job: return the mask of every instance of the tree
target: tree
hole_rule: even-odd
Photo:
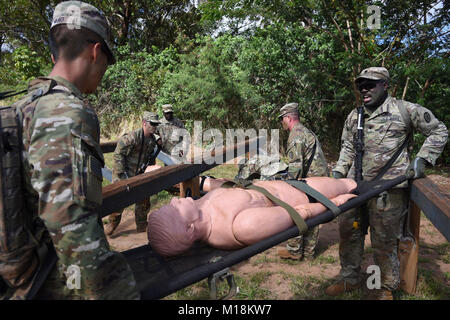
[[[231,128],[248,128],[253,126],[258,117],[258,110],[261,100],[256,90],[248,81],[248,75],[239,64],[238,58],[244,38],[229,35],[224,35],[216,39],[206,38],[201,39],[201,44],[192,53],[183,55],[180,64],[177,69],[167,75],[166,80],[159,91],[158,104],[172,103],[176,109],[176,113],[185,119],[191,120],[190,123],[195,120],[202,120],[204,128],[216,128],[220,129]]]

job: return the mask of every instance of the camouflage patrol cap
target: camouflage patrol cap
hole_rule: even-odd
[[[166,113],[173,112],[173,108],[171,104],[164,104],[162,107],[164,113]]]
[[[143,115],[143,121],[151,122],[152,123],[159,124],[160,122],[157,114],[153,112],[145,111]]]
[[[269,177],[274,175],[287,169],[289,167],[288,166],[285,162],[281,161],[280,161],[279,157],[276,159],[269,159],[269,162],[262,165],[260,171],[262,177]]]
[[[113,65],[116,61],[112,51],[110,41],[110,26],[107,19],[100,10],[90,4],[79,1],[66,1],[58,4],[55,9],[51,26],[51,29],[58,25],[65,24],[71,29],[79,29],[83,27],[92,31],[99,35],[104,40],[102,44],[105,48],[108,56],[108,63]]]
[[[389,81],[389,73],[387,69],[383,67],[369,67],[371,68],[364,69],[358,76],[355,81],[356,82],[357,82],[363,79],[376,80],[382,80]]]
[[[295,113],[297,114],[299,113],[298,108],[298,103],[291,103],[284,105],[280,110],[280,115],[277,117],[280,119],[284,116],[291,113]]]

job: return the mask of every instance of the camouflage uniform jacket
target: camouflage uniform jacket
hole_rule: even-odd
[[[365,107],[364,133],[363,176],[364,180],[372,180],[380,170],[390,159],[408,136],[408,129],[398,108],[398,100],[389,96],[382,105],[371,113]],[[440,121],[427,109],[417,104],[403,101],[404,106],[411,119],[411,126],[416,129],[427,137],[422,146],[417,156],[423,158],[433,165],[445,146],[448,134],[446,126]],[[355,108],[349,115],[344,125],[341,141],[342,145],[339,159],[334,169],[347,177],[354,178],[355,174],[354,162],[355,154],[354,142],[357,132],[357,112]],[[410,163],[410,156],[408,148],[405,148],[383,177],[383,179],[391,179],[404,174]],[[406,187],[407,181],[397,186],[398,187]]]
[[[120,138],[114,152],[113,181],[129,178],[135,176],[139,168],[146,164],[155,164],[155,156],[158,136],[153,134],[149,137],[145,137],[142,127],[138,129],[124,135]],[[140,153],[141,154],[140,161],[139,158]]]
[[[27,204],[31,217],[39,216],[50,236],[58,257],[57,267],[62,284],[66,282],[68,267],[78,267],[81,275],[80,287],[69,293],[85,299],[112,299],[139,298],[139,293],[131,270],[121,253],[110,251],[98,213],[102,202],[102,177],[101,168],[104,162],[103,155],[99,145],[100,130],[97,115],[74,85],[61,77],[37,78],[30,85],[30,90],[50,88],[52,83],[56,85],[48,93],[22,108],[23,118],[23,165]],[[43,241],[43,228],[36,228],[33,232],[36,239]],[[64,286],[62,290],[70,290]]]
[[[185,128],[183,123],[180,119],[175,117],[170,121],[167,120],[163,117],[160,124],[157,129],[158,134],[161,136],[162,142],[162,150],[166,153],[170,155],[172,150],[176,145],[182,141],[182,137],[183,136],[179,135],[179,139],[174,141],[171,139],[172,134],[175,129],[180,128],[184,129]]]
[[[315,135],[308,129],[300,123],[299,123],[294,126],[290,132],[287,143],[287,149],[286,153],[288,158],[289,166],[288,171],[291,178],[297,177],[298,171],[301,170],[301,171],[298,177],[302,177],[304,169],[306,171],[307,163],[313,154],[313,159],[307,174],[308,177],[315,176],[328,176],[328,166],[319,141]],[[314,156],[313,153],[315,144],[316,146]]]

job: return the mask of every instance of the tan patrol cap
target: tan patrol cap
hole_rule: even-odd
[[[387,69],[383,67],[369,67],[371,68],[364,69],[358,76],[355,81],[356,82],[357,82],[363,79],[376,80],[382,80],[389,81],[389,73]]]
[[[143,119],[143,120],[148,122],[155,123],[159,124],[160,122],[157,114],[153,112],[145,111],[144,110]]]
[[[174,112],[173,109],[172,105],[170,104],[164,104],[162,107],[164,113]]]
[[[58,4],[54,11],[51,27],[50,29],[58,25],[64,24],[73,29],[79,29],[83,27],[92,31],[99,35],[104,41],[108,55],[108,63],[113,65],[116,61],[112,51],[112,47],[110,43],[110,26],[107,19],[100,10],[90,4],[79,1],[66,1]]]
[[[295,113],[299,114],[298,107],[298,103],[289,103],[285,105],[280,109],[280,115],[277,117],[280,119],[284,116],[291,113]]]

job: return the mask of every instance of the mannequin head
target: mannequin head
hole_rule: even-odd
[[[164,256],[171,256],[183,253],[189,249],[196,240],[201,240],[207,236],[207,226],[209,221],[196,206],[193,198],[173,198],[169,204],[162,207],[160,209],[149,215],[148,222],[148,239],[152,249]]]

